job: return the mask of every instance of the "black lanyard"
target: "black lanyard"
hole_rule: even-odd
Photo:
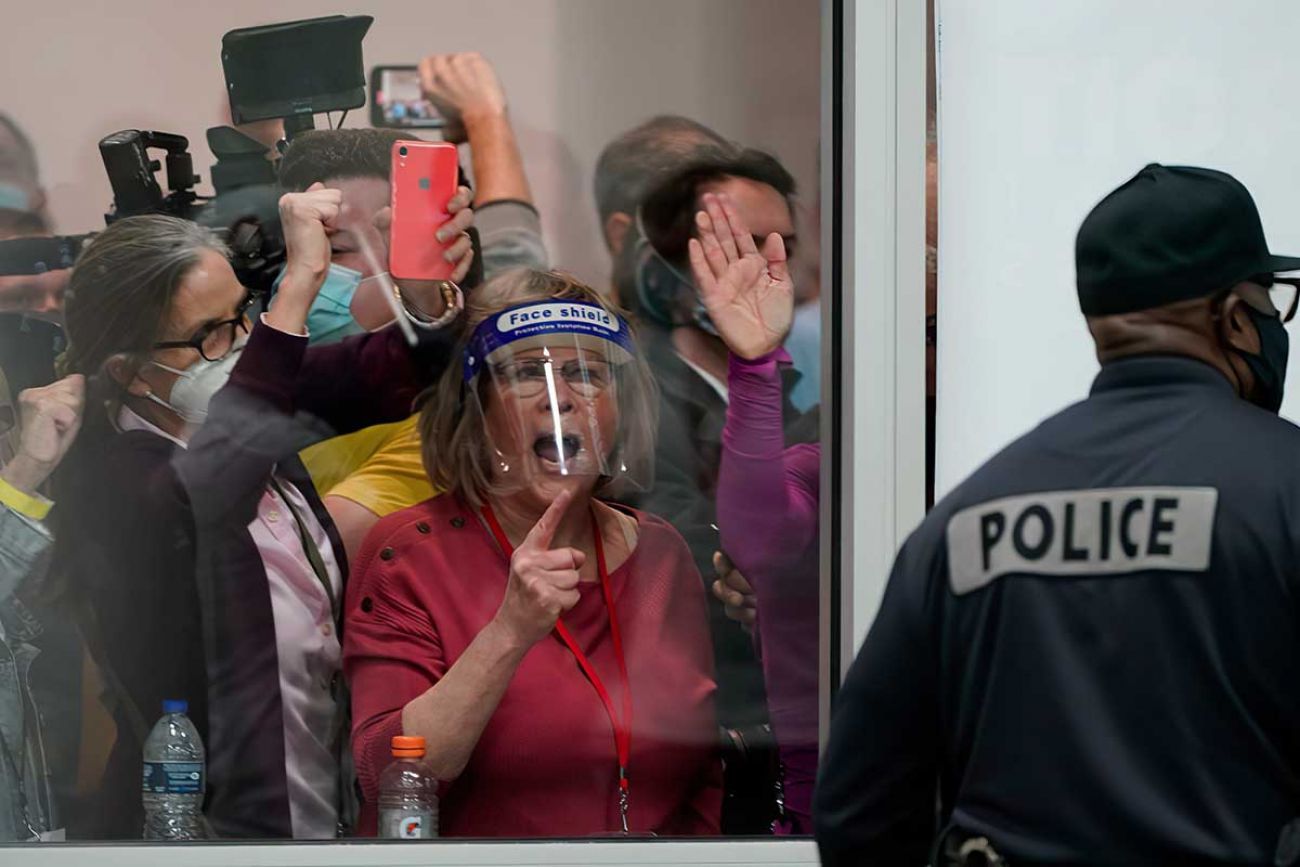
[[[301,545],[310,563],[312,570],[323,588],[329,601],[332,616],[336,629],[340,624],[340,612],[337,598],[321,553],[306,525],[305,519],[293,503],[285,490],[277,479],[272,475],[270,481],[272,487],[284,502],[286,507],[292,516],[299,535]]]

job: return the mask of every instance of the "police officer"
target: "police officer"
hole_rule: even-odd
[[[1150,165],[1099,203],[1083,223],[1076,240],[1077,292],[1102,366],[1088,398],[1049,419],[988,462],[933,510],[899,552],[879,613],[839,695],[813,812],[823,864],[1022,863],[1160,864],[1269,862],[1281,828],[1300,810],[1300,429],[1278,417],[1289,344],[1282,324],[1296,313],[1296,286],[1273,275],[1300,268],[1300,259],[1270,255],[1252,197],[1234,177],[1208,169]]]

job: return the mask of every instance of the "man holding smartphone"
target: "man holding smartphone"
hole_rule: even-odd
[[[479,54],[433,55],[420,64],[426,95],[448,120],[448,140],[461,140],[460,130],[470,146],[477,187],[473,212],[485,279],[511,267],[546,268],[547,258],[538,216],[505,105],[504,95],[491,65]],[[357,553],[369,529],[385,515],[430,498],[434,493],[423,467],[414,418],[321,443],[302,454],[350,555]],[[390,150],[393,142],[411,137],[395,130],[340,130],[301,134],[287,150],[280,167],[280,183],[287,189],[303,189],[317,181],[344,189],[345,199],[355,204],[355,230],[337,232],[331,237],[332,263],[368,274],[372,271],[362,250],[377,220],[384,229],[390,193]],[[367,316],[382,316],[387,309],[359,296],[350,307],[358,327],[379,327]]]

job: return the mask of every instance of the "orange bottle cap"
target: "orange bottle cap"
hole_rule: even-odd
[[[394,736],[391,740],[391,749],[393,757],[423,757],[426,750],[425,738],[416,736]]]

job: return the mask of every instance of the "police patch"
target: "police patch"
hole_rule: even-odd
[[[1008,497],[964,509],[951,517],[946,531],[951,589],[959,595],[979,589],[1007,574],[1078,576],[1103,576],[1143,570],[1206,572],[1210,559],[1218,489],[1202,487],[1142,487],[1047,492]]]

